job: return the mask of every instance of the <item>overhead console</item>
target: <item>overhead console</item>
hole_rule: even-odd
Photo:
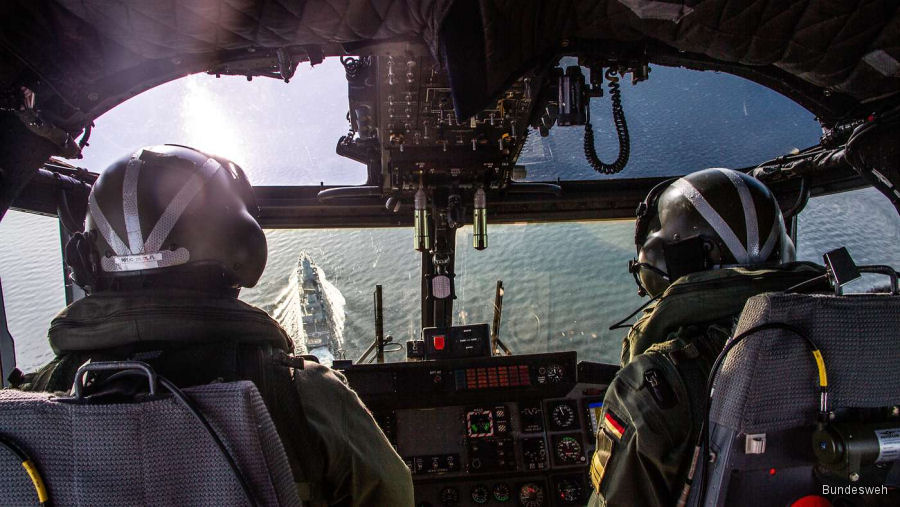
[[[373,413],[376,420],[411,470],[416,490],[417,506],[509,505],[529,507],[583,505],[589,495],[587,464],[593,450],[597,416],[605,390],[618,367],[597,363],[577,362],[575,351],[515,356],[481,357],[351,366],[344,371],[350,383]]]
[[[515,81],[506,93],[487,109],[468,118],[456,117],[448,76],[428,53],[417,53],[406,47],[407,51],[387,51],[383,54],[342,59],[347,73],[351,134],[343,138],[337,148],[338,153],[367,164],[380,174],[385,196],[397,192],[415,192],[420,186],[459,185],[465,188],[499,188],[509,181],[513,165],[524,143],[537,90],[533,86],[533,77],[526,77]]]

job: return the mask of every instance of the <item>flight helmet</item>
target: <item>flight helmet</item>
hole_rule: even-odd
[[[162,145],[142,148],[112,164],[94,184],[90,192],[84,233],[75,234],[66,247],[66,257],[76,283],[89,290],[167,286],[198,288],[220,287],[234,289],[254,286],[262,274],[267,258],[266,238],[257,220],[258,209],[250,184],[241,168],[231,161],[179,145]]]
[[[772,192],[758,180],[744,173],[724,168],[712,168],[662,182],[653,189],[638,207],[635,235],[637,257],[629,262],[629,270],[635,278],[640,295],[659,296],[675,280],[689,273],[722,267],[779,264],[795,260],[794,246],[786,231],[783,216]]]

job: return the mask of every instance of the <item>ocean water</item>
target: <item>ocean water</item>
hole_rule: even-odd
[[[455,318],[456,324],[492,322],[495,281],[503,280],[505,291],[501,337],[516,354],[576,349],[582,359],[617,362],[625,330],[609,331],[608,327],[642,303],[625,265],[632,255],[633,221],[489,226],[490,248],[481,252],[471,248],[471,228],[458,230]],[[278,315],[290,330],[290,321],[277,307],[299,289],[294,276],[300,251],[309,253],[329,281],[329,300],[343,299],[338,310],[343,314],[342,335],[347,358],[356,359],[374,338],[373,292],[377,283],[383,285],[385,332],[400,344],[418,335],[420,305],[419,254],[412,249],[412,231],[406,228],[357,230],[267,230],[270,253],[267,268],[257,287],[243,290],[242,299]],[[0,224],[0,270],[10,328],[15,338],[20,369],[34,369],[53,357],[46,340],[46,330],[53,315],[65,305],[61,288],[62,273],[56,224],[54,219],[12,212]],[[821,262],[821,254],[831,249],[846,245],[859,264],[877,263],[900,266],[900,218],[882,195],[870,188],[844,194],[814,198],[801,216],[797,258]],[[885,281],[868,276],[852,288],[861,291]],[[404,352],[388,353],[388,360],[403,360]]]
[[[304,66],[289,86],[274,80],[215,79],[209,76],[193,76],[146,91],[97,119],[91,145],[78,165],[97,171],[140,146],[168,142],[190,145],[232,158],[242,166],[255,184],[364,184],[366,168],[333,154],[337,138],[346,132],[346,86],[339,63],[327,61],[314,69]],[[489,226],[490,248],[480,252],[471,248],[471,228],[464,227],[457,232],[455,324],[491,322],[496,281],[503,280],[505,291],[501,337],[516,354],[576,349],[581,359],[617,362],[625,330],[607,331],[609,326],[642,304],[625,264],[634,254],[632,221]],[[748,165],[817,143],[819,129],[811,114],[773,92],[733,76],[654,67],[650,81],[622,91],[632,137],[632,158],[622,177],[681,174],[707,167]],[[270,260],[258,286],[242,291],[242,298],[277,315],[291,328],[291,299],[296,300],[296,267],[301,251],[310,254],[330,284],[329,296],[343,320],[341,330],[347,358],[355,359],[374,339],[373,292],[377,283],[384,287],[385,331],[399,344],[419,335],[420,259],[412,247],[411,229],[267,230]],[[11,211],[0,224],[0,271],[9,326],[16,341],[19,368],[33,370],[53,356],[45,337],[50,320],[64,305],[57,220]],[[900,218],[884,197],[871,189],[813,199],[800,217],[799,259],[820,261],[823,252],[846,245],[858,263],[900,264]],[[531,137],[520,161],[526,166],[529,180],[597,178],[583,160],[580,129],[555,129],[549,138]],[[613,159],[617,148],[606,98],[592,104],[598,151],[603,160]],[[855,285],[858,291],[884,282],[868,277]],[[389,360],[402,360],[403,352],[388,353]]]

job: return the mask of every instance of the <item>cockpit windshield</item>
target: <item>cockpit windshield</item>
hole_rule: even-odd
[[[365,185],[367,166],[335,154],[336,141],[347,132],[347,80],[337,58],[313,67],[303,64],[289,85],[273,79],[196,75],[158,86],[122,104],[97,119],[90,143],[78,165],[97,172],[140,146],[175,142],[229,157],[243,167],[254,185]],[[456,233],[454,325],[492,322],[497,281],[503,281],[504,297],[500,335],[514,353],[574,350],[593,360],[617,363],[623,331],[607,329],[642,304],[625,264],[634,255],[633,220],[492,225],[489,249],[473,251],[471,225]],[[821,132],[812,115],[795,103],[759,85],[725,74],[653,67],[650,80],[635,85],[623,83],[622,94],[631,140],[631,159],[625,171],[615,176],[600,176],[584,161],[583,127],[554,128],[546,138],[533,130],[518,161],[517,179],[529,181],[575,180],[679,175],[711,166],[745,167],[816,143]],[[307,258],[321,285],[320,295],[338,329],[346,359],[356,359],[374,337],[373,294],[376,285],[384,286],[384,331],[400,346],[421,333],[421,255],[413,249],[413,231],[409,228],[268,230],[269,260],[258,287],[243,290],[241,298],[268,310],[302,343],[304,308],[303,258]],[[824,250],[848,244],[859,262],[900,264],[896,248],[900,223],[885,199],[871,189],[813,200],[800,218],[798,258],[820,262]],[[16,317],[13,333],[22,345],[19,359],[24,368],[33,367],[46,360],[46,318],[59,309],[59,298],[54,296],[17,309],[33,313],[33,318]],[[599,158],[612,161],[618,149],[608,94],[591,102],[591,116]],[[11,271],[7,258],[19,254],[6,239],[0,240],[0,270],[8,300],[18,298],[35,283]],[[35,226],[35,220],[6,217],[0,230],[1,239]],[[56,239],[33,246],[32,258],[58,258],[60,246]],[[58,264],[41,275],[41,287],[62,285]],[[56,238],[56,222],[43,218],[39,227],[51,228],[45,237]],[[882,231],[856,235],[860,223]],[[387,360],[403,360],[404,351],[389,352]],[[866,200],[865,211],[849,204]]]
[[[302,64],[293,82],[287,84],[276,79],[256,78],[250,81],[242,77],[196,74],[158,86],[120,105],[97,119],[90,146],[79,164],[98,172],[129,151],[147,145],[173,143],[185,145],[226,157],[241,165],[254,185],[360,185],[366,183],[366,166],[335,154],[336,141],[348,131],[346,81],[343,68],[337,59],[328,59],[314,67]]]
[[[626,79],[621,82],[622,105],[626,116],[631,148],[628,165],[623,172],[613,175],[602,175],[593,170],[584,157],[584,129],[580,127],[553,128],[545,138],[536,131],[531,132],[517,164],[525,167],[524,181],[577,180],[634,177],[668,177],[686,174],[699,168],[716,167],[737,168],[751,166],[768,159],[816,144],[821,132],[812,114],[787,98],[767,88],[735,76],[720,73],[700,72],[658,66],[651,69],[650,78],[633,86]],[[616,158],[619,147],[613,120],[609,89],[604,85],[604,97],[591,99],[590,119],[593,126],[596,151],[601,160],[609,162]],[[563,58],[561,65],[574,65],[574,59]]]
[[[243,77],[197,74],[161,85],[127,101],[96,120],[92,142],[80,164],[98,172],[131,149],[152,144],[179,143],[224,156],[242,165],[254,185],[361,185],[366,183],[366,166],[335,154],[336,141],[348,131],[345,70],[337,58],[330,58],[315,67],[303,64],[289,84],[274,79],[256,78],[249,82]],[[606,176],[596,173],[584,159],[584,127],[555,127],[544,138],[533,128],[517,162],[525,171],[517,173],[517,179],[527,181],[579,180],[683,175],[703,167],[746,167],[817,143],[821,132],[812,114],[787,98],[758,84],[725,73],[701,72],[655,66],[648,80],[632,85],[623,78],[621,87],[631,146],[629,164],[622,173]],[[611,113],[609,90],[604,86],[604,96],[591,100],[591,115],[597,154],[604,162],[616,158],[618,143]],[[560,65],[574,65],[574,59],[563,58]]]

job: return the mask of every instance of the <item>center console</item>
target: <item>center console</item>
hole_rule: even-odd
[[[616,366],[578,361],[574,352],[513,356],[481,357],[370,365],[353,365],[344,370],[350,384],[371,410],[376,420],[409,467],[415,484],[417,506],[507,505],[529,507],[583,505],[591,493],[586,470],[593,450],[597,419],[605,390],[617,370]]]

